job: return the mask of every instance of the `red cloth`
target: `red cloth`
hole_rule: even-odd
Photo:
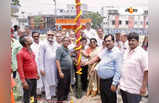
[[[17,57],[18,71],[19,72],[20,78],[23,84],[24,81],[25,83],[25,79],[37,79],[37,74],[38,76],[37,71],[37,66],[35,60],[35,56],[33,52],[29,52],[27,48],[23,48],[18,52]]]
[[[15,33],[14,32],[13,28],[10,29],[11,34]]]

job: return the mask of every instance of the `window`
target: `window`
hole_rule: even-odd
[[[143,23],[141,20],[140,24],[142,25]]]
[[[136,26],[138,23],[136,20],[135,22]]]
[[[112,25],[115,25],[115,20],[112,20]]]
[[[63,11],[64,10],[60,10],[61,14]]]
[[[128,21],[126,21],[126,25],[128,25]]]
[[[120,21],[119,19],[119,25],[123,24],[122,23],[121,19]]]
[[[146,10],[145,9],[144,14],[148,15],[148,10]]]

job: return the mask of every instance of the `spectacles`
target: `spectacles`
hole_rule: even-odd
[[[39,36],[33,36],[33,38],[38,37],[39,39]]]
[[[49,36],[54,36],[54,34],[46,34]]]
[[[113,40],[106,40],[103,42],[111,42]]]

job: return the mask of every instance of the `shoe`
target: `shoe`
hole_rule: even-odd
[[[48,102],[46,103],[52,103],[52,100],[50,99],[45,100]]]
[[[63,101],[68,100],[68,97],[66,95],[63,99],[65,100]]]
[[[51,96],[51,100],[52,99],[58,98],[55,96]]]
[[[91,94],[92,98],[93,97],[97,95],[97,91],[92,91]]]

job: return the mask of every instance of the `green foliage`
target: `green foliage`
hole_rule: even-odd
[[[11,0],[13,1],[12,4],[12,5],[16,5],[20,6],[20,1],[18,0]]]
[[[39,26],[40,25],[41,17],[42,16],[35,16],[34,19],[35,26]]]
[[[88,18],[92,19],[92,28],[96,29],[101,26],[102,20],[103,22],[103,17],[97,12],[88,11],[84,16],[84,18]]]

